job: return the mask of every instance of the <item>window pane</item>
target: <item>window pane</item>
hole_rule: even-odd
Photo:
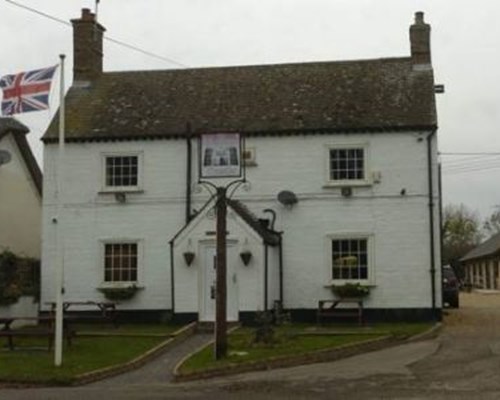
[[[122,244],[105,244],[104,255],[104,267],[105,281],[118,282],[122,282],[137,281],[137,250],[138,248],[136,243],[124,243]]]
[[[335,180],[353,180],[364,179],[364,150],[357,148],[351,148],[347,149],[330,149],[330,179]]]
[[[340,240],[332,240],[332,279],[353,280],[367,279],[368,275],[368,264],[367,239],[344,239]]]
[[[122,157],[120,156],[106,157],[105,180],[107,186],[137,186],[138,182],[138,156],[132,156]]]

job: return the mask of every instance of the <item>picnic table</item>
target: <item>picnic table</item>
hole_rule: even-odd
[[[17,316],[10,316],[8,317],[0,317],[0,325],[2,325],[2,329],[0,329],[0,337],[6,337],[8,346],[10,350],[14,350],[14,338],[19,337],[48,337],[48,349],[50,352],[54,338],[54,331],[55,325],[53,316],[39,316],[35,317]],[[71,340],[74,333],[68,326],[68,321],[64,320],[66,327],[64,330],[64,335],[67,341],[68,345],[71,345]],[[12,324],[17,321],[26,321],[35,322],[36,325],[20,328],[13,328]]]
[[[362,325],[364,321],[363,318],[363,302],[362,298],[353,297],[351,298],[342,298],[331,300],[319,300],[318,304],[317,317],[317,323],[319,324],[323,318],[327,317],[338,318],[356,318],[359,325]],[[354,307],[347,308],[338,306],[343,304],[353,304],[356,306]]]
[[[85,321],[90,320],[95,321],[112,322],[116,327],[117,321],[117,316],[116,303],[107,301],[100,302],[96,301],[65,301],[63,304],[63,313],[68,316],[71,314],[71,318],[76,321],[79,319],[81,321]],[[50,315],[54,317],[56,309],[56,302],[48,302],[44,304],[50,305]],[[98,315],[82,315],[82,312],[92,311],[92,309],[97,309],[94,311],[98,311]]]

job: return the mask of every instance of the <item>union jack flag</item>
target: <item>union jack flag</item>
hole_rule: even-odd
[[[3,99],[1,105],[2,115],[8,115],[33,111],[44,110],[49,108],[49,95],[51,84],[57,65],[52,67],[3,76],[0,80],[0,87],[3,91]]]

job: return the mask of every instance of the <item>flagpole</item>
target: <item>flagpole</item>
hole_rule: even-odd
[[[62,211],[63,164],[64,160],[65,124],[65,108],[64,75],[64,64],[65,54],[60,54],[60,98],[59,121],[59,142],[57,162],[57,173],[56,220],[56,271],[55,278],[56,300],[55,333],[54,360],[55,366],[61,366],[62,362],[63,332],[63,290],[64,253],[61,210]]]

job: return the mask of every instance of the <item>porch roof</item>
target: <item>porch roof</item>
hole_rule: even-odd
[[[228,204],[247,224],[261,236],[266,244],[273,246],[277,246],[280,241],[280,234],[264,225],[242,202],[238,200],[228,199]]]

